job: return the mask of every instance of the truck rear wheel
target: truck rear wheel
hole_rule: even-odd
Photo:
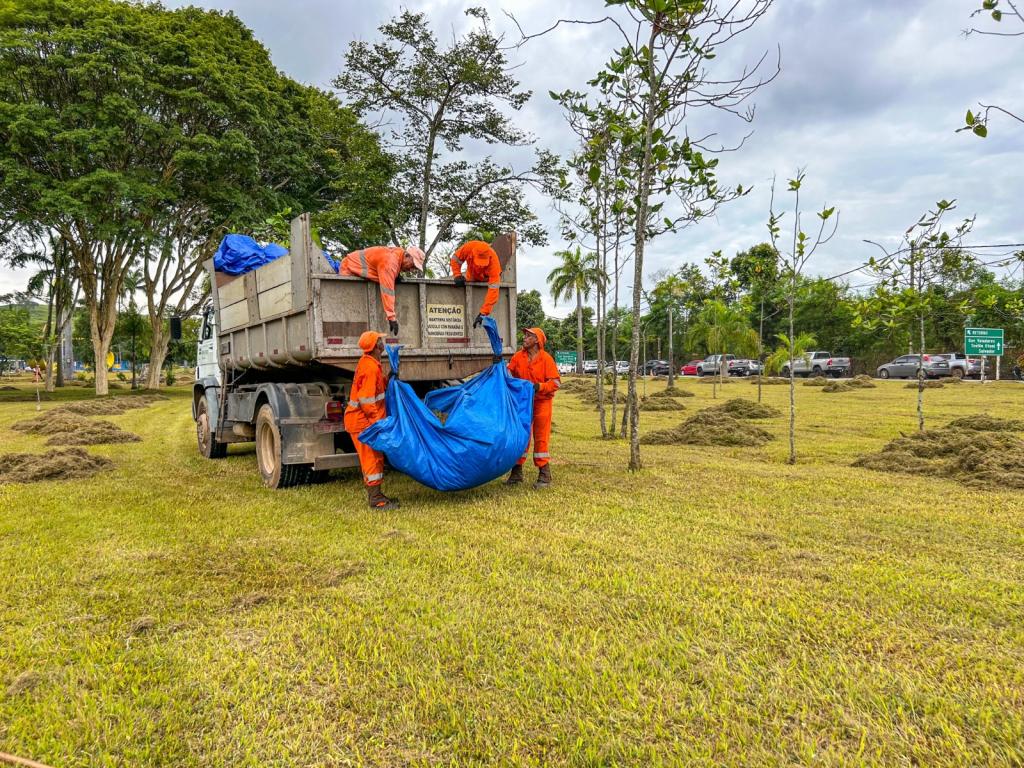
[[[302,464],[284,465],[282,458],[283,453],[280,430],[272,406],[264,403],[257,415],[255,430],[255,438],[257,462],[263,483],[267,488],[278,489],[292,487],[309,483],[320,478],[310,465]]]
[[[956,379],[960,379],[964,378],[964,373],[963,369],[959,368],[954,368],[951,372],[952,377]]]
[[[218,442],[214,437],[210,418],[208,401],[205,396],[199,400],[196,410],[196,424],[197,444],[200,454],[209,459],[225,458],[227,451],[227,444]]]

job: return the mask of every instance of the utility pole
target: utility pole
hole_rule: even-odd
[[[668,312],[668,333],[669,337],[668,350],[668,387],[671,388],[674,384],[674,345],[673,322],[673,309],[670,305]]]

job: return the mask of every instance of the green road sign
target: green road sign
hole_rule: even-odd
[[[568,364],[575,365],[577,362],[577,355],[576,351],[557,350],[554,355],[556,364]]]
[[[1001,356],[1004,351],[1004,329],[984,328],[964,328],[964,350],[967,355],[988,355]]]

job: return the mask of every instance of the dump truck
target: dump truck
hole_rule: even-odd
[[[388,329],[377,282],[337,274],[313,239],[308,213],[291,221],[289,253],[245,274],[232,276],[216,270],[212,258],[204,264],[210,279],[211,298],[202,315],[192,407],[199,452],[210,460],[224,457],[231,443],[255,443],[256,463],[265,486],[276,489],[322,481],[331,469],[358,466],[358,458],[342,420],[356,366],[362,353],[357,342],[363,331]],[[386,343],[401,345],[400,377],[421,394],[477,374],[493,362],[494,355],[484,328],[472,329],[472,322],[486,295],[486,285],[469,283],[459,287],[447,276],[441,279],[403,278],[396,286],[396,312],[400,327],[397,338],[386,338]],[[507,359],[514,352],[516,307],[515,234],[499,236],[493,245],[503,266],[499,299],[492,313],[503,341],[502,356]]]

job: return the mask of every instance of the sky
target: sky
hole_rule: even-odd
[[[714,131],[728,145],[753,131],[739,150],[721,155],[718,178],[726,186],[753,186],[752,193],[721,208],[717,215],[679,233],[663,235],[649,245],[644,271],[648,288],[657,273],[702,260],[717,249],[729,255],[765,240],[772,177],[780,179],[779,204],[792,203],[784,182],[801,168],[807,173],[801,199],[809,215],[826,204],[839,210],[839,233],[809,262],[808,273],[832,276],[857,267],[877,252],[865,239],[896,247],[904,231],[939,199],[957,199],[955,218],[977,215],[971,244],[1024,243],[1024,222],[1019,214],[1024,188],[1024,128],[1008,119],[993,118],[987,140],[955,132],[978,101],[1024,110],[1024,40],[962,34],[971,24],[993,29],[994,23],[969,17],[981,0],[778,0],[755,27],[718,53],[713,74],[730,75],[769,52],[771,59],[781,50],[781,74],[755,95],[756,115],[750,126],[721,112],[693,112],[688,128],[692,135]],[[190,4],[234,12],[268,48],[277,67],[298,80],[329,89],[352,39],[375,39],[377,27],[405,8],[426,13],[442,41],[466,28],[465,3],[434,0],[410,2],[334,0],[208,0],[190,3],[164,0],[169,8]],[[573,136],[547,92],[581,88],[603,66],[616,43],[615,31],[607,25],[565,26],[524,46],[513,57],[522,86],[535,94],[513,120],[536,137],[537,144],[565,157],[574,150]],[[494,28],[514,38],[517,31],[509,13],[527,33],[542,30],[560,18],[595,19],[605,15],[602,5],[591,0],[477,0],[490,14]],[[567,244],[559,238],[558,216],[544,199],[534,194],[530,199],[551,237],[549,246],[522,249],[519,254],[519,288],[541,290],[547,311],[562,316],[572,307],[552,304],[544,280],[557,261],[552,254]],[[0,271],[0,293],[22,286],[24,275]],[[527,165],[531,150],[500,151],[495,159]],[[494,148],[466,144],[466,159],[481,158]],[[848,279],[855,288],[870,284],[871,277],[856,271]]]

